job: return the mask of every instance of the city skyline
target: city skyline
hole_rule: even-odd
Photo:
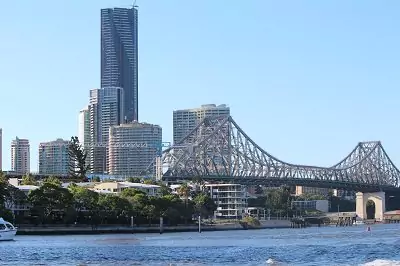
[[[385,7],[370,3],[348,3],[341,1],[342,5],[328,3],[299,4],[269,3],[255,1],[245,6],[230,6],[228,12],[223,4],[206,1],[200,6],[189,3],[169,3],[156,1],[140,3],[140,67],[140,121],[158,124],[163,128],[164,140],[172,142],[172,111],[212,103],[226,103],[231,107],[232,115],[245,131],[264,149],[276,156],[290,162],[324,166],[335,162],[356,142],[367,140],[381,140],[396,164],[400,165],[400,140],[397,136],[398,126],[395,122],[400,111],[396,101],[400,95],[396,89],[400,82],[396,74],[399,65],[397,25],[399,21],[395,13],[400,4],[392,2]],[[20,135],[30,140],[35,150],[39,142],[59,138],[68,139],[77,133],[77,114],[87,101],[87,90],[99,87],[99,9],[116,6],[128,7],[132,1],[100,1],[88,4],[77,1],[50,4],[45,0],[35,4],[27,3],[6,2],[4,9],[19,10],[21,17],[30,23],[19,22],[12,14],[6,14],[0,18],[2,32],[12,41],[0,44],[2,62],[0,62],[1,84],[4,102],[0,108],[0,126],[3,130],[3,169],[10,170],[9,144],[15,136]],[[50,12],[38,17],[33,15],[48,10],[48,6],[65,10],[74,20],[62,20]],[[23,80],[19,78],[23,61],[26,69]],[[37,162],[37,155],[32,153],[32,162]],[[28,39],[30,46],[22,46]],[[20,92],[16,101],[15,91]],[[237,20],[239,14],[244,19]]]

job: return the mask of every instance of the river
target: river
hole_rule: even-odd
[[[366,232],[366,226],[357,226],[342,228],[328,227],[297,229],[276,229],[236,231],[204,232],[200,234],[193,232],[183,233],[147,234],[54,236],[17,236],[14,242],[0,242],[0,265],[125,265],[273,265],[400,265],[400,225],[392,224],[390,225],[371,225],[371,232]]]

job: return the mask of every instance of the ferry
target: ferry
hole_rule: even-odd
[[[17,229],[16,227],[15,227],[10,223],[4,220],[4,219],[0,217],[0,241],[7,241],[13,240],[15,235],[16,235]]]

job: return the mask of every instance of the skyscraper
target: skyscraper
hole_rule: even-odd
[[[146,170],[156,157],[159,154],[162,142],[162,130],[161,126],[145,123],[132,122],[134,123],[125,124],[118,126],[114,126],[110,128],[108,161],[109,173],[115,175],[126,175],[130,177],[141,176],[142,172]]]
[[[124,89],[124,116],[129,123],[134,120],[138,121],[138,9],[134,8],[110,8],[101,10],[101,87],[120,87]]]
[[[221,105],[210,104],[206,105],[203,105],[199,108],[188,109],[182,110],[177,110],[173,112],[173,140],[175,144],[179,141],[192,131],[196,126],[199,123],[206,117],[213,116],[230,115],[230,108],[223,104]]]
[[[88,106],[87,106],[79,112],[78,123],[78,138],[80,143],[83,147],[87,146],[90,142],[90,115]]]
[[[57,140],[48,142],[44,142],[39,144],[39,174],[54,175],[67,175],[69,171],[70,159],[68,154],[68,150],[69,140],[58,139]]]
[[[24,174],[29,173],[30,171],[30,147],[29,140],[25,139],[19,139],[17,136],[16,139],[12,141],[11,146],[11,170],[17,173]]]
[[[89,159],[92,173],[105,173],[106,171],[108,139],[110,126],[119,125],[123,122],[123,104],[124,100],[123,89],[118,87],[106,87],[108,88],[96,89],[92,89],[90,92],[89,115],[90,123],[90,142],[88,150],[89,154]]]

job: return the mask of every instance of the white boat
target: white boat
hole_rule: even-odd
[[[365,224],[364,221],[360,220],[358,220],[354,222],[353,225],[364,225]]]
[[[13,240],[15,235],[16,235],[17,229],[16,227],[15,227],[10,223],[6,221],[2,218],[0,216],[0,241]]]

